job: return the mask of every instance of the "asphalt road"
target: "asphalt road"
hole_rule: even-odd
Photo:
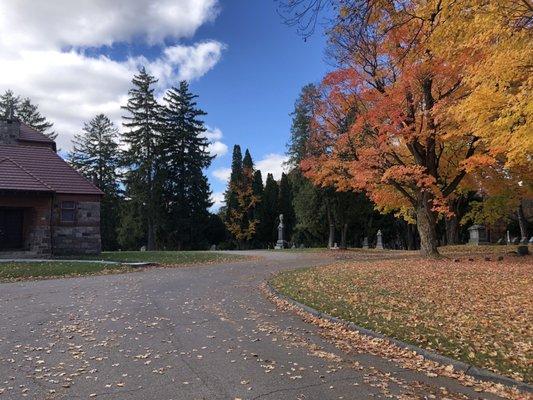
[[[439,377],[431,378],[422,373],[403,369],[390,360],[367,354],[346,354],[320,336],[319,328],[304,322],[296,315],[278,310],[257,288],[272,273],[280,270],[332,262],[322,256],[306,253],[254,252],[264,258],[251,262],[169,269],[154,269],[128,274],[27,282],[0,285],[0,399],[167,399],[260,399],[264,400],[315,399],[447,398],[451,399],[494,398],[488,395],[482,395],[452,379]]]

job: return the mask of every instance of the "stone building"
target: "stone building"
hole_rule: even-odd
[[[103,193],[95,186],[67,164],[56,152],[56,143],[44,135],[16,119],[0,119],[0,257],[44,257],[55,255],[98,254],[101,250],[100,225],[100,201]]]

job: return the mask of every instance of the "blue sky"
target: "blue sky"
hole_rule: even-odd
[[[215,38],[228,45],[216,67],[199,80],[192,83],[192,90],[200,95],[200,104],[209,114],[206,119],[209,126],[219,128],[223,133],[224,142],[231,148],[227,155],[216,158],[210,172],[210,179],[214,192],[223,192],[225,184],[212,176],[212,171],[221,168],[228,168],[231,161],[231,150],[234,144],[240,144],[242,148],[249,148],[255,160],[265,159],[270,154],[283,154],[288,137],[291,119],[289,115],[301,87],[307,83],[321,80],[328,67],[323,60],[324,38],[318,34],[305,42],[296,32],[294,28],[286,26],[276,11],[276,3],[269,1],[223,1],[220,14],[214,22],[200,28],[197,35],[201,39]]]
[[[101,112],[107,113],[118,125],[132,76],[141,64],[159,78],[159,93],[182,79],[190,80],[192,91],[199,95],[199,104],[207,113],[206,122],[210,129],[209,138],[213,140],[212,152],[218,155],[207,173],[216,199],[220,200],[226,184],[224,180],[231,161],[231,150],[234,144],[249,148],[258,166],[265,172],[280,173],[291,121],[289,114],[301,87],[307,83],[319,81],[329,68],[324,59],[324,37],[318,33],[305,42],[293,28],[285,25],[276,11],[276,1],[224,0],[97,0],[75,4],[68,0],[50,0],[42,3],[28,0],[13,2],[0,2],[0,91],[10,88],[19,94],[31,97],[54,123],[59,136],[59,146],[66,151],[70,148],[72,135],[80,131],[84,121]]]

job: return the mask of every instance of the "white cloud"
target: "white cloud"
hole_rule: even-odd
[[[285,164],[288,160],[288,156],[282,154],[274,153],[270,153],[265,156],[260,160],[255,163],[255,168],[262,171],[261,172],[265,180],[268,173],[273,174],[274,179],[279,180],[283,172],[287,173],[289,169]],[[212,175],[219,180],[225,183],[228,183],[231,173],[231,168],[219,168],[212,171]]]
[[[222,142],[218,141],[216,141],[209,144],[208,149],[209,151],[212,156],[221,156],[225,155],[228,151],[228,146]]]
[[[213,170],[212,175],[219,180],[223,182],[228,182],[231,175],[231,168],[220,168]]]
[[[2,39],[5,45],[12,47],[36,48],[95,47],[103,45],[111,45],[117,42],[129,42],[139,38],[151,44],[162,43],[165,38],[176,38],[191,37],[200,26],[216,17],[218,13],[217,0],[75,0],[51,0],[43,1],[27,0],[5,1],[0,2],[0,27]]]
[[[288,160],[288,158],[286,155],[274,153],[270,153],[265,156],[260,160],[255,163],[255,167],[261,171],[264,180],[268,173],[272,173],[275,180],[279,180],[283,172],[288,172],[288,167],[284,165]]]
[[[213,41],[198,43],[194,46],[177,46],[167,47],[164,52],[168,64],[180,65],[179,73],[180,79],[190,80],[203,75],[215,66],[220,59],[222,50],[226,47],[219,42]]]
[[[207,127],[207,129],[204,135],[208,140],[212,142],[221,140],[223,136],[223,135],[222,131],[218,128],[211,129],[210,127]]]
[[[224,193],[222,192],[216,192],[212,194],[211,199],[213,203],[212,208],[211,206],[211,211],[215,212],[219,210],[225,203],[224,198]]]
[[[84,121],[101,112],[108,114],[120,127],[122,111],[120,106],[125,104],[132,77],[140,64],[145,65],[149,71],[159,79],[159,91],[182,79],[193,80],[201,77],[219,61],[225,45],[216,41],[206,41],[187,46],[179,45],[164,47],[161,54],[154,59],[148,60],[142,56],[131,56],[124,60],[115,60],[102,56],[92,56],[85,50],[91,46],[97,47],[136,40],[144,40],[150,43],[162,43],[165,38],[179,38],[192,36],[198,27],[217,16],[217,0],[113,0],[89,0],[69,1],[51,0],[43,2],[21,0],[14,2],[0,1],[0,92],[11,89],[17,94],[30,97],[37,104],[44,115],[55,123],[54,130],[59,133],[58,142],[60,148],[70,149],[72,135],[80,131]],[[219,155],[225,151],[223,143],[214,142],[212,151]]]
[[[225,155],[228,151],[228,146],[224,143],[221,140],[223,136],[222,131],[218,128],[210,129],[212,128],[207,127],[207,131],[203,135],[208,139],[210,143],[208,147],[209,152],[213,156],[219,157]]]

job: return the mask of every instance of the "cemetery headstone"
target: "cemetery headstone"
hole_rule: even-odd
[[[363,249],[368,249],[369,247],[368,241],[368,237],[364,237],[363,243],[362,246]]]
[[[378,230],[377,235],[376,234],[377,238],[376,249],[384,249],[382,239],[382,235],[381,230]]]
[[[478,245],[487,244],[486,233],[485,227],[481,225],[472,225],[472,226],[468,228],[469,236],[469,242],[467,242],[471,245]]]

